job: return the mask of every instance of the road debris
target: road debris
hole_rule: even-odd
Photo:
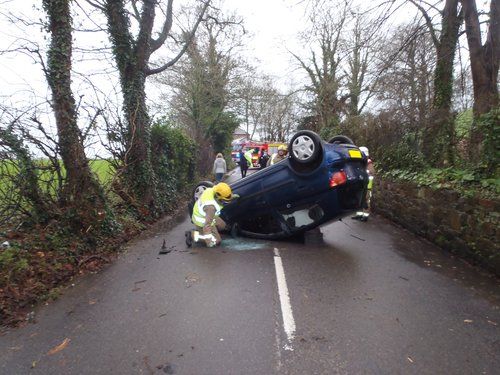
[[[499,325],[495,322],[490,320],[487,320],[488,323],[493,325],[495,326]]]
[[[163,243],[161,248],[159,252],[160,255],[163,255],[168,254],[173,251],[175,251],[175,246],[171,246],[167,247],[166,244],[166,240],[163,240]]]
[[[260,240],[241,239],[227,238],[222,242],[221,247],[223,250],[231,252],[236,251],[240,251],[259,250],[267,247],[268,243],[264,241]]]
[[[200,278],[198,274],[194,273],[189,273],[185,278],[186,288],[189,288],[196,283],[200,282]]]
[[[465,319],[464,322],[465,323],[469,324],[473,322],[473,320],[467,319]]]
[[[167,374],[171,375],[175,373],[175,365],[173,364],[168,363],[163,366],[163,372]]]
[[[362,238],[352,234],[350,234],[350,236],[357,239],[362,241],[366,241],[366,240]]]
[[[407,358],[410,363],[414,363],[414,361],[409,355]]]
[[[67,347],[71,340],[69,338],[65,338],[62,343],[56,346],[50,350],[47,354],[48,355],[53,355],[63,350]]]
[[[134,289],[131,290],[134,292],[141,290],[141,288],[136,285],[142,283],[143,283],[147,281],[148,280],[142,280],[134,282]]]

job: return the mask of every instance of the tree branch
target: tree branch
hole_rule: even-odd
[[[156,74],[164,71],[175,64],[183,55],[187,50],[193,39],[197,29],[202,20],[205,13],[211,1],[212,0],[207,0],[204,5],[197,20],[186,41],[183,47],[179,53],[173,59],[161,66],[156,68],[146,68],[145,73],[147,76]]]
[[[173,20],[173,11],[172,7],[173,3],[173,0],[168,0],[165,22],[164,22],[162,30],[156,39],[152,39],[151,42],[150,53],[152,53],[161,47],[164,43],[170,32],[172,26]]]
[[[440,43],[436,35],[434,27],[432,23],[432,20],[425,9],[419,4],[416,1],[412,0],[407,0],[410,2],[419,10],[424,18],[432,38],[432,40],[436,49],[439,48]]]
[[[97,1],[89,0],[85,0],[87,3],[96,8],[104,12],[105,10],[105,5]]]

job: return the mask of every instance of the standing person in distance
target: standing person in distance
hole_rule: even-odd
[[[241,149],[239,153],[239,161],[238,163],[240,167],[241,173],[242,178],[244,178],[246,175],[248,168],[248,164],[244,154],[243,149]]]
[[[264,169],[267,165],[269,159],[269,155],[267,154],[267,150],[263,149],[262,153],[259,160],[260,169]]]
[[[247,160],[248,168],[252,168],[253,167],[253,163],[252,158],[254,153],[258,153],[258,150],[250,149],[248,149],[244,154],[245,159]]]
[[[213,172],[215,176],[215,179],[217,183],[222,181],[224,174],[227,173],[227,169],[226,162],[223,157],[222,153],[218,153],[214,162],[213,168]]]

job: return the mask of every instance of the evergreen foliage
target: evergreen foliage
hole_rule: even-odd
[[[165,118],[161,118],[154,123],[151,130],[151,147],[152,163],[157,182],[159,208],[164,211],[176,204],[179,194],[185,190],[193,181],[195,177],[196,147],[194,141],[186,135],[182,129],[177,128]]]

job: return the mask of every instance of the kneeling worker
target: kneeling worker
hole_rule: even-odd
[[[221,244],[221,238],[219,231],[226,228],[226,223],[220,217],[220,213],[223,207],[234,199],[239,196],[233,195],[230,186],[225,183],[219,183],[212,188],[207,188],[195,203],[193,208],[192,221],[196,226],[196,230],[186,232],[186,245],[191,248],[192,243],[201,241],[205,243],[207,247],[213,247]]]

